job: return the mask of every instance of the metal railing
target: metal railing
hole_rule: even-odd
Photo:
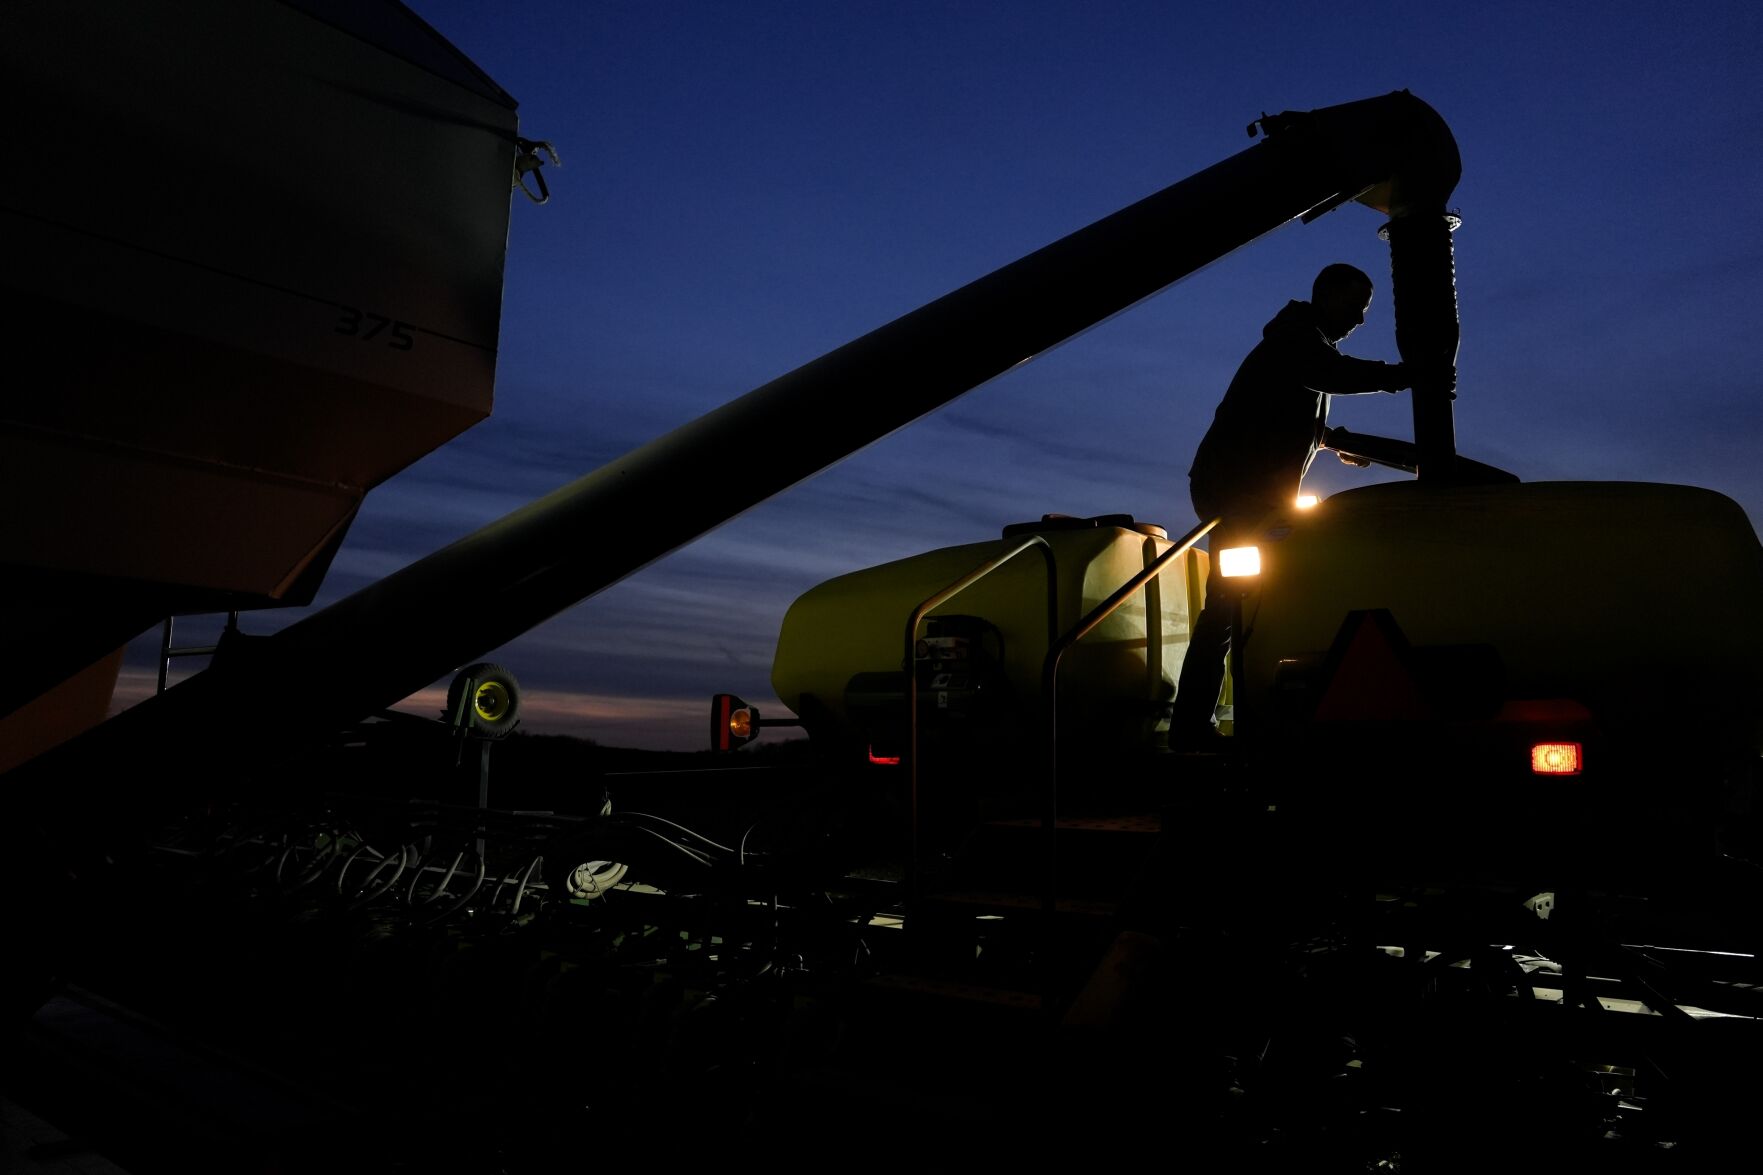
[[[1062,636],[1050,642],[1043,668],[1043,703],[1045,707],[1047,782],[1043,797],[1042,823],[1047,855],[1047,887],[1043,897],[1043,910],[1051,929],[1051,920],[1055,914],[1058,888],[1056,823],[1058,806],[1058,711],[1057,678],[1062,658],[1069,649],[1086,636],[1162,572],[1164,568],[1191,550],[1197,541],[1218,526],[1223,518],[1215,517],[1198,525],[1088,613]],[[1147,641],[1157,638],[1147,631]]]
[[[1058,631],[1056,563],[1053,548],[1042,535],[1030,535],[1008,551],[987,561],[923,601],[914,609],[906,625],[903,666],[906,676],[906,697],[908,716],[908,733],[906,748],[909,784],[909,856],[906,880],[908,901],[917,897],[919,861],[919,719],[916,650],[919,628],[930,612],[1031,548],[1038,549],[1046,565],[1048,638],[1051,643]]]

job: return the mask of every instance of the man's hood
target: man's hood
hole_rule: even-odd
[[[1306,301],[1293,300],[1288,302],[1263,328],[1264,339],[1307,332],[1313,332],[1327,342],[1318,322],[1313,304]]]

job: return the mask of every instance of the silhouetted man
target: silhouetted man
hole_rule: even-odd
[[[1321,443],[1331,396],[1397,390],[1411,386],[1403,365],[1343,356],[1336,346],[1363,322],[1374,290],[1370,277],[1351,265],[1335,264],[1325,267],[1314,280],[1311,302],[1291,301],[1264,327],[1263,339],[1246,357],[1225,393],[1189,471],[1192,502],[1201,520],[1223,517],[1209,537],[1213,554],[1204,608],[1194,624],[1179,683],[1170,733],[1172,747],[1200,745],[1216,734],[1212,722],[1232,636],[1230,599],[1220,572],[1217,551],[1250,543],[1266,515],[1294,507],[1301,480]]]

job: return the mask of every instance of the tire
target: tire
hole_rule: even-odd
[[[462,726],[493,739],[505,737],[516,725],[520,708],[520,692],[517,680],[502,666],[491,663],[478,663],[460,670],[449,687],[445,719],[450,726]]]

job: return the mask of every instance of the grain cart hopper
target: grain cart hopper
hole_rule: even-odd
[[[534,147],[519,138],[513,98],[399,4],[66,2],[9,4],[0,67],[11,129],[0,149],[0,231],[8,249],[0,283],[14,393],[0,407],[0,489],[16,504],[0,530],[0,603],[32,622],[8,625],[0,646],[12,670],[0,686],[0,720],[38,699],[33,711],[0,728],[0,771],[103,716],[123,644],[168,615],[309,604],[367,491],[490,413],[512,178]]]

